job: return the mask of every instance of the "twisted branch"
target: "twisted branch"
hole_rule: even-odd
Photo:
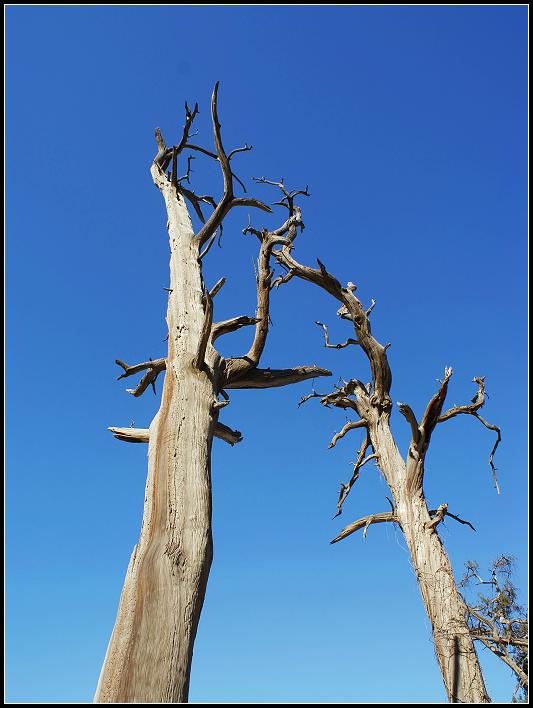
[[[359,476],[359,470],[369,461],[377,457],[376,453],[364,457],[366,451],[370,444],[370,437],[368,431],[358,453],[357,459],[354,464],[352,476],[347,485],[341,483],[337,505],[337,512],[334,518],[342,513],[342,507],[352,488]]]
[[[222,172],[224,185],[224,193],[210,217],[204,224],[196,236],[200,247],[213,235],[230,209],[237,206],[244,206],[257,208],[270,213],[272,209],[255,198],[235,198],[233,186],[233,173],[230,166],[230,160],[223,147],[221,135],[221,126],[218,116],[217,102],[219,82],[217,81],[214,88],[211,104],[211,113],[212,117],[216,158],[220,164]],[[200,151],[213,157],[213,153],[202,150]],[[196,149],[190,145],[190,149]],[[234,150],[230,155],[235,154]]]
[[[383,346],[372,336],[369,318],[361,303],[354,294],[355,287],[351,282],[344,288],[336,278],[327,271],[323,263],[317,259],[319,269],[314,269],[299,263],[292,256],[290,247],[284,246],[281,251],[274,251],[275,259],[291,273],[291,278],[295,275],[306,281],[316,284],[342,303],[339,312],[344,319],[349,319],[353,324],[356,336],[355,341],[361,346],[369,361],[372,373],[372,392],[371,403],[386,411],[390,410],[391,403],[389,394],[392,380],[390,369],[386,354],[387,345]]]
[[[329,341],[329,335],[327,326],[323,323],[316,321],[316,324],[322,328],[324,332],[325,340],[325,348],[339,349],[344,348],[350,345],[359,345],[360,342],[352,338],[348,338],[345,342],[336,344],[331,344]]]
[[[489,430],[496,432],[496,440],[491,450],[489,457],[489,464],[491,468],[493,477],[493,482],[498,495],[500,491],[496,474],[497,470],[493,462],[494,455],[498,447],[501,440],[501,431],[499,427],[489,423],[479,415],[478,411],[484,405],[486,397],[485,386],[485,377],[475,377],[472,381],[478,384],[478,389],[472,400],[471,404],[460,406],[454,406],[446,411],[438,417],[437,423],[444,422],[458,415],[464,414],[473,416],[477,419]]]

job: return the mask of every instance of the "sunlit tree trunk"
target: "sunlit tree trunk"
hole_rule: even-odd
[[[141,534],[128,566],[117,615],[95,695],[95,703],[178,703],[187,701],[193,648],[213,555],[211,519],[211,449],[213,436],[233,445],[242,439],[241,434],[218,421],[220,411],[230,403],[226,389],[278,387],[331,373],[316,366],[300,366],[289,369],[258,369],[268,332],[271,274],[270,258],[273,246],[286,243],[285,235],[292,224],[285,224],[273,234],[259,233],[260,246],[256,277],[258,306],[254,317],[242,315],[220,322],[213,322],[213,299],[226,281],[223,277],[208,291],[202,276],[202,264],[228,211],[238,205],[270,211],[269,207],[254,198],[234,197],[231,157],[250,148],[239,148],[227,155],[222,145],[217,110],[217,83],[211,103],[215,148],[215,153],[189,143],[189,129],[199,109],[186,107],[186,122],[180,144],[167,149],[159,130],[155,131],[159,150],[151,168],[152,178],[165,200],[170,250],[170,277],[167,314],[168,346],[167,357],[130,366],[119,359],[123,378],[145,371],[137,388],[128,390],[137,398],[165,372],[161,406],[148,429],[110,427],[116,438],[127,442],[148,443],[148,472]],[[190,156],[185,177],[177,178],[178,155],[184,150],[199,152],[218,161],[224,177],[224,193],[218,203],[208,195],[198,196],[183,185],[190,173]],[[255,327],[251,348],[241,357],[225,360],[214,347],[215,339],[246,326]],[[189,200],[203,225],[195,234],[184,199]],[[213,207],[212,215],[205,220],[202,207]],[[165,173],[171,163],[171,174]]]
[[[192,650],[212,559],[210,458],[213,430],[218,414],[212,406],[217,401],[220,358],[210,345],[205,358],[210,368],[199,370],[193,364],[199,345],[206,316],[204,292],[198,257],[198,248],[183,198],[172,194],[169,184],[165,195],[169,217],[170,259],[170,289],[167,314],[169,336],[167,366],[160,409],[150,427],[148,461],[148,475],[141,535],[128,567],[117,618],[96,694],[97,702],[183,702],[187,700]]]

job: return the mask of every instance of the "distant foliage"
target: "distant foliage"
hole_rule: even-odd
[[[479,564],[471,561],[466,562],[466,571],[461,583],[462,588],[471,588],[473,584],[485,586],[487,593],[478,592],[477,597],[467,601],[468,613],[468,622],[473,638],[480,641],[507,664],[513,671],[518,679],[512,698],[513,703],[528,702],[528,626],[527,609],[517,602],[518,591],[512,580],[515,559],[511,556],[501,555],[492,563],[490,579],[483,579],[479,573]]]

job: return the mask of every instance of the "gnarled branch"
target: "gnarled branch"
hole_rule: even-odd
[[[429,530],[435,529],[436,526],[443,520],[447,510],[448,505],[445,503],[439,506],[438,509],[433,511],[433,517],[432,521],[426,524],[426,528]]]
[[[213,434],[216,437],[223,440],[232,446],[239,442],[243,439],[241,432],[230,428],[222,423],[216,422]]]
[[[331,371],[315,366],[299,366],[294,368],[284,369],[265,369],[251,368],[239,377],[231,378],[224,384],[224,388],[231,389],[251,389],[279,387],[303,381],[321,376],[331,376]]]
[[[436,527],[440,523],[448,516],[452,518],[458,522],[463,525],[467,525],[474,531],[476,531],[475,527],[468,521],[462,519],[457,515],[453,514],[448,511],[448,505],[449,504],[445,503],[440,505],[437,509],[427,511],[432,518],[433,516],[432,521],[427,523],[426,527],[428,530]]]
[[[162,358],[156,360],[152,360],[131,366],[120,360],[116,359],[116,363],[124,369],[124,373],[117,378],[117,380],[131,376],[141,371],[146,370],[146,374],[144,375],[135,389],[127,389],[127,392],[136,397],[140,397],[151,384],[155,394],[155,383],[159,374],[166,368],[166,360]]]
[[[364,457],[367,450],[370,444],[370,437],[368,431],[358,453],[357,460],[355,461],[351,478],[347,485],[341,483],[337,505],[337,512],[334,518],[342,513],[342,507],[353,486],[359,477],[359,471],[368,461],[377,457],[376,453]]]
[[[485,387],[485,377],[475,377],[472,381],[478,384],[478,389],[472,400],[470,405],[454,406],[443,413],[437,418],[437,423],[442,423],[458,415],[464,414],[474,416],[488,429],[497,433],[496,440],[491,450],[489,457],[489,464],[492,470],[494,486],[498,494],[500,493],[496,472],[498,472],[493,462],[494,455],[501,440],[501,431],[499,427],[489,423],[479,415],[478,411],[484,405],[486,396]]]
[[[211,110],[216,154],[216,158],[220,164],[223,176],[224,186],[224,193],[211,215],[201,228],[196,237],[201,247],[215,232],[230,209],[236,206],[245,206],[257,208],[267,212],[271,212],[271,208],[256,199],[250,198],[234,198],[233,175],[230,165],[230,160],[223,147],[221,135],[221,126],[218,116],[217,102],[219,82],[217,81],[214,88],[211,104]],[[193,149],[191,145],[188,146]]]
[[[281,228],[271,232],[265,229],[259,230],[253,228],[249,225],[243,229],[243,234],[252,233],[258,237],[260,244],[256,275],[257,302],[256,317],[256,326],[253,340],[248,351],[244,356],[227,360],[226,367],[226,376],[229,381],[240,379],[248,370],[257,367],[264,349],[268,332],[269,320],[270,294],[272,287],[272,271],[270,265],[270,260],[273,248],[277,245],[288,245],[295,237],[299,223],[298,215],[291,215]]]
[[[369,526],[373,524],[389,522],[399,523],[398,517],[393,512],[382,512],[363,517],[344,528],[339,535],[330,542],[332,544],[336,543],[362,528],[364,528],[363,536],[366,538],[366,533]]]
[[[244,316],[239,316],[230,319],[215,323],[213,323],[211,331],[211,341],[214,342],[218,337],[237,330],[245,326],[248,326],[256,324],[258,320],[254,317]]]
[[[358,345],[361,343],[353,338],[349,338],[345,341],[341,343],[335,344],[331,344],[329,341],[329,335],[327,325],[316,320],[316,324],[322,328],[324,332],[325,342],[325,348],[339,349],[344,348],[350,345]]]
[[[392,379],[386,353],[388,346],[383,346],[372,336],[369,318],[361,303],[354,294],[355,287],[350,282],[346,287],[342,287],[338,280],[328,272],[324,265],[317,258],[319,269],[314,269],[299,263],[292,256],[290,247],[284,247],[279,251],[274,251],[274,256],[292,275],[317,285],[329,293],[342,304],[339,312],[344,319],[352,320],[356,336],[355,341],[361,346],[369,361],[372,373],[372,391],[371,402],[384,410],[389,410],[391,405],[390,396],[390,390]]]

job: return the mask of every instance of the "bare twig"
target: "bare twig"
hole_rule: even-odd
[[[215,284],[211,289],[209,292],[209,296],[212,300],[224,285],[226,281],[226,277],[221,277]]]
[[[375,453],[364,458],[366,451],[370,444],[370,439],[368,431],[358,453],[357,459],[354,464],[351,478],[347,485],[341,483],[337,505],[337,512],[334,518],[342,513],[342,507],[353,486],[359,477],[359,471],[369,460],[378,457]]]
[[[350,345],[358,345],[361,343],[353,338],[349,338],[344,342],[337,344],[331,344],[329,341],[329,337],[327,325],[316,320],[316,324],[322,328],[324,332],[325,340],[325,348],[339,349],[344,348]]]
[[[220,164],[224,182],[224,192],[222,197],[215,207],[213,212],[197,234],[197,239],[201,248],[217,229],[230,209],[237,206],[245,206],[257,208],[267,212],[271,212],[271,208],[254,198],[235,198],[233,188],[233,174],[230,165],[230,161],[223,147],[218,114],[217,102],[219,82],[216,82],[212,97],[211,108],[216,154],[216,158]],[[206,154],[214,155],[202,150]],[[195,148],[189,145],[191,149]]]
[[[351,430],[361,428],[367,426],[366,421],[362,420],[356,421],[350,421],[345,424],[339,433],[336,433],[333,437],[328,447],[328,448],[332,448],[336,445],[337,441],[343,437]]]
[[[494,486],[498,494],[500,493],[496,472],[498,472],[493,462],[494,455],[501,440],[501,431],[499,427],[489,423],[479,415],[478,411],[484,405],[486,396],[485,387],[485,377],[475,377],[472,381],[478,384],[478,389],[472,400],[471,405],[455,406],[449,409],[440,415],[436,422],[441,423],[461,414],[471,415],[480,421],[489,430],[496,432],[497,436],[489,457],[489,464],[492,470]]]
[[[428,529],[435,528],[444,518],[448,516],[452,518],[458,522],[464,525],[468,525],[473,531],[476,531],[475,527],[468,521],[462,519],[457,515],[453,514],[448,511],[448,504],[443,504],[438,507],[439,508],[432,510],[427,511],[431,517],[434,517],[432,521],[427,524],[426,528]]]

